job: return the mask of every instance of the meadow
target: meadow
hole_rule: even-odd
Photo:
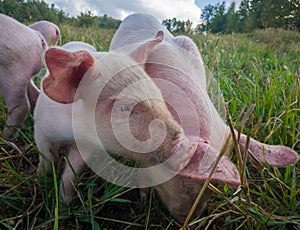
[[[33,137],[33,118],[30,114],[19,131],[20,137],[12,144],[0,138],[0,229],[179,229],[180,225],[173,219],[159,199],[154,189],[150,189],[146,199],[141,199],[138,190],[120,187],[104,181],[87,169],[79,178],[75,197],[70,205],[60,203],[58,194],[60,167],[53,167],[53,175],[38,177],[36,173],[39,152],[35,145]],[[228,122],[235,128],[239,127],[247,110],[253,108],[246,122],[241,127],[242,131],[262,142],[289,146],[300,153],[300,47],[300,33],[282,30],[268,29],[247,34],[215,35],[189,35],[198,46],[209,74],[219,85],[231,118]],[[252,164],[245,158],[246,167],[239,171],[246,175],[246,181],[237,195],[232,188],[225,186],[213,191],[213,196],[209,201],[206,210],[201,217],[190,221],[190,226],[199,229],[300,229],[300,164],[283,168],[271,167],[267,165]],[[96,47],[99,52],[108,50],[110,40],[114,32],[113,30],[93,28],[76,28],[61,24],[62,44],[74,40],[86,41]],[[6,107],[1,99],[0,130],[4,126],[6,115]],[[236,161],[234,153],[231,160]]]

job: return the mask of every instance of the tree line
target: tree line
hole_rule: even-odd
[[[184,21],[178,20],[175,18],[171,19],[166,19],[162,21],[162,23],[169,31],[174,32],[188,32],[192,30],[192,22],[190,20]]]
[[[215,5],[207,4],[202,11],[201,18],[202,22],[195,26],[193,26],[191,21],[182,21],[175,18],[171,19],[165,19],[162,23],[172,32],[207,32],[219,34],[223,33],[244,32],[250,32],[257,29],[271,28],[282,28],[300,31],[300,0],[242,0],[240,5],[237,9],[235,2],[231,4],[230,7],[226,7],[225,2],[220,2]],[[101,16],[95,16],[89,11],[81,14],[76,17],[71,17],[62,10],[56,8],[54,4],[49,5],[42,0],[0,0],[0,12],[10,16],[26,24],[41,20],[47,20],[56,24],[63,23],[68,23],[77,26],[83,27],[98,26],[102,28],[108,28],[117,29],[121,21],[107,15]]]
[[[225,2],[220,3],[220,2],[215,5],[210,4],[204,7],[201,17],[205,22],[197,27],[199,31],[207,31],[213,33],[250,32],[256,29],[275,28],[280,28],[300,31],[300,0],[242,0],[240,5],[237,9],[235,4],[233,2],[227,10],[226,7]]]
[[[27,24],[41,20],[47,20],[57,24],[67,23],[73,25],[83,27],[98,26],[102,28],[118,28],[121,21],[113,18],[107,15],[101,16],[95,16],[89,11],[81,14],[76,17],[71,17],[62,10],[56,8],[54,4],[50,5],[43,1],[35,0],[0,0],[0,13],[2,13],[12,17],[21,22]]]
[[[191,21],[184,21],[176,20],[176,18],[163,20],[163,23],[171,32],[208,32],[217,34],[226,33],[232,33],[236,32],[241,33],[245,32],[246,33],[257,29],[274,28],[280,28],[300,31],[300,0],[242,0],[238,8],[234,2],[227,8],[225,1],[219,2],[215,5],[210,4],[206,5],[202,11],[201,18],[202,22],[192,29]]]

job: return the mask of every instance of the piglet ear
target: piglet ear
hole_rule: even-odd
[[[45,60],[49,73],[50,74],[43,79],[42,86],[43,90],[47,96],[56,101],[62,103],[72,103],[78,86],[81,80],[85,74],[94,63],[95,61],[93,57],[86,51],[69,52],[65,50],[57,48],[49,48],[45,54]]]
[[[153,49],[156,45],[163,41],[164,37],[164,32],[159,30],[154,39],[149,40],[144,43],[139,45],[136,49],[131,52],[130,55],[136,62],[141,64],[143,67],[147,60],[149,55]]]
[[[198,143],[198,147],[196,151],[191,159],[189,163],[179,174],[181,176],[200,181],[205,181],[208,177],[216,160],[219,153],[207,143],[203,141]],[[210,179],[210,181],[215,182],[219,182],[237,187],[241,184],[239,173],[235,165],[224,155],[219,162],[217,166]]]

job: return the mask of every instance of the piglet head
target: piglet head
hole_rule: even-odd
[[[45,54],[45,60],[49,73],[47,77],[43,79],[42,86],[43,90],[47,96],[56,101],[62,103],[72,103],[78,86],[81,80],[85,74],[94,63],[94,59],[89,53],[85,51],[69,52],[61,49],[55,48],[49,48]]]
[[[39,32],[44,38],[45,39],[46,39],[48,46],[51,45],[56,45],[58,42],[59,40],[61,43],[61,35],[60,30],[58,27],[58,26],[51,22],[42,20],[44,21],[39,21],[28,26],[32,29]]]
[[[168,161],[168,166],[174,171],[179,171],[185,167],[195,150],[196,144],[187,139],[182,129],[170,113],[159,89],[152,79],[145,72],[140,65],[135,62],[128,56],[115,52],[109,52],[98,60],[96,64],[96,68],[99,72],[100,76],[96,81],[92,83],[89,92],[99,92],[96,113],[98,135],[103,142],[106,149],[119,155],[125,155],[132,159],[143,163],[144,165],[151,166],[161,163],[173,156],[172,160]],[[92,90],[93,86],[98,89]]]
[[[76,139],[91,144],[86,148],[97,148],[97,138],[99,138],[105,150],[116,155],[124,156],[143,163],[149,166],[155,165],[165,161],[173,156],[167,164],[172,171],[178,172],[186,166],[195,151],[197,144],[188,140],[179,124],[174,120],[168,109],[159,89],[153,81],[137,63],[127,56],[116,52],[90,54],[86,51],[80,51],[72,52],[57,48],[49,48],[45,54],[45,60],[49,73],[42,81],[42,87],[45,94],[54,101],[65,104],[73,103],[73,130],[76,134]],[[97,134],[91,133],[95,129]]]

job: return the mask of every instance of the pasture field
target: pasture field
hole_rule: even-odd
[[[0,138],[0,229],[179,229],[180,227],[173,219],[159,199],[154,189],[150,189],[146,198],[141,200],[138,190],[120,187],[104,181],[87,169],[79,178],[75,197],[69,206],[59,202],[58,193],[60,166],[53,167],[53,174],[41,178],[36,175],[39,154],[33,140],[33,116],[29,115],[23,126],[19,129],[20,137],[11,144]],[[237,128],[249,107],[255,106],[242,130],[261,142],[290,146],[300,154],[300,33],[270,29],[249,34],[215,35],[190,35],[198,46],[209,73],[219,84],[229,111],[232,125]],[[235,194],[235,190],[227,186],[220,187],[210,199],[206,210],[201,217],[190,221],[190,225],[197,229],[300,229],[300,164],[283,168],[277,168],[247,162],[244,172],[248,181],[243,185],[240,193]],[[74,40],[81,40],[93,45],[100,51],[107,51],[114,31],[91,28],[77,28],[61,25],[63,43]],[[4,126],[6,115],[6,107],[1,98],[0,129]],[[233,153],[232,161],[237,159]]]

